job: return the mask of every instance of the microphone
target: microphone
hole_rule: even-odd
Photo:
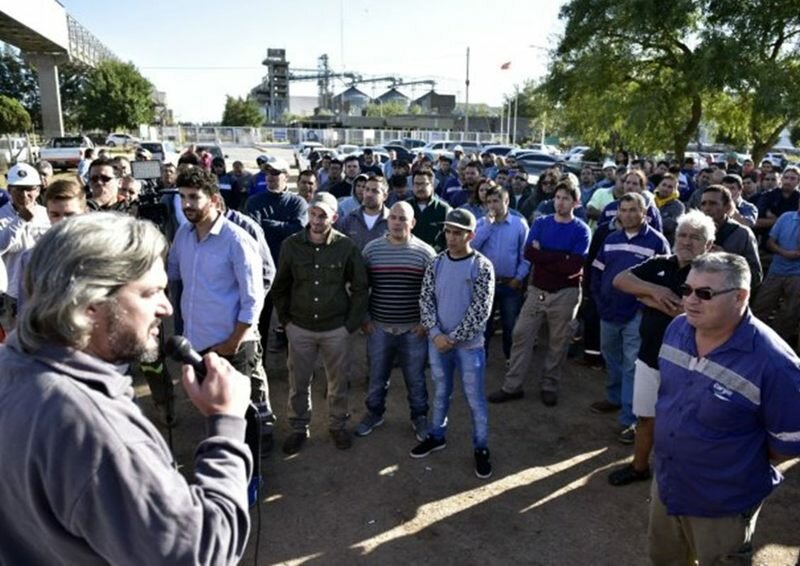
[[[192,346],[188,339],[180,335],[174,335],[167,340],[164,345],[164,353],[175,360],[193,367],[197,378],[198,384],[202,384],[203,380],[206,375],[206,367],[202,357]]]

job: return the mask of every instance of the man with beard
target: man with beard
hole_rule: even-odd
[[[467,203],[472,195],[477,195],[478,187],[480,183],[482,170],[482,166],[480,161],[470,161],[463,170],[462,182],[462,186],[454,188],[444,194],[444,198],[453,208],[457,208]]]
[[[95,211],[127,212],[128,205],[125,201],[120,199],[118,192],[120,179],[123,175],[121,167],[116,161],[99,158],[92,162],[89,172],[89,185],[92,196],[87,202],[89,209]]]
[[[171,281],[179,281],[182,285],[180,309],[185,335],[200,353],[214,352],[228,360],[238,372],[256,379],[255,366],[258,362],[257,327],[264,300],[263,265],[255,240],[243,229],[226,218],[220,209],[221,195],[214,174],[193,166],[180,173],[177,182],[181,197],[183,212],[189,222],[179,228],[169,253],[167,273]],[[254,420],[248,422],[247,440],[253,454],[259,454],[259,431]],[[257,382],[252,388],[255,403],[263,403],[264,386]],[[251,487],[251,500],[261,478],[254,475]]]
[[[273,291],[275,307],[288,339],[289,405],[289,423],[292,431],[285,441],[282,450],[287,454],[297,453],[306,441],[311,418],[311,384],[317,357],[321,352],[327,377],[328,428],[336,448],[344,450],[351,447],[351,438],[345,427],[348,416],[348,346],[351,334],[360,327],[366,313],[368,301],[368,285],[366,269],[360,251],[351,240],[333,228],[337,218],[338,203],[331,193],[318,193],[309,204],[309,224],[306,229],[288,238],[283,245]]]
[[[433,184],[434,174],[429,171],[419,171],[413,175],[413,197],[408,201],[411,205],[414,213],[415,223],[412,234],[434,248],[438,252],[445,248],[445,242],[443,228],[443,223],[451,208],[448,204],[435,195]]]
[[[119,373],[116,366],[157,356],[159,323],[173,312],[164,292],[167,281],[163,261],[167,243],[154,225],[125,216],[99,213],[77,216],[56,224],[34,249],[26,276],[27,305],[21,316],[19,327],[0,350],[0,450],[7,455],[0,462],[0,562],[34,564],[63,563],[161,563],[238,562],[243,556],[249,528],[245,486],[253,464],[243,440],[245,423],[242,417],[249,401],[249,382],[214,353],[205,356],[207,375],[200,385],[191,366],[184,366],[183,383],[190,400],[206,418],[206,436],[197,449],[191,486],[177,470],[162,435],[143,415],[134,400],[131,379]]]
[[[336,229],[352,239],[360,251],[371,241],[384,235],[388,230],[388,223],[389,209],[384,205],[387,195],[387,189],[386,180],[382,177],[373,176],[368,177],[363,193],[361,206],[339,220],[336,224]]]

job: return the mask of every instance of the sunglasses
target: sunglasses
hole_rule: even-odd
[[[104,175],[94,175],[90,177],[90,182],[94,183],[98,183],[101,182],[104,184],[108,183],[116,178]]]
[[[709,301],[717,296],[740,290],[737,288],[732,288],[716,291],[715,291],[708,287],[694,288],[687,284],[684,284],[679,287],[680,294],[684,297],[688,297],[693,294],[698,298],[704,301]]]

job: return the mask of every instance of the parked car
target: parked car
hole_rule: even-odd
[[[528,149],[545,152],[551,155],[558,156],[562,154],[555,146],[547,144],[535,143],[531,143],[526,146],[525,150]]]
[[[349,144],[341,144],[335,148],[336,152],[340,157],[340,159],[343,159],[349,155],[355,153],[359,151],[359,147],[357,145]]]
[[[122,133],[110,133],[106,138],[105,145],[109,147],[115,147],[119,146],[125,148],[133,147],[134,145],[139,144],[140,140],[137,138],[128,134]]]
[[[308,162],[308,158],[309,154],[312,150],[324,147],[322,143],[306,141],[307,142],[302,142],[295,147],[294,151],[295,165],[302,171],[301,164],[303,162]]]
[[[408,149],[412,149],[425,146],[426,144],[425,140],[410,138],[402,138],[400,139],[392,140],[383,145],[400,145]]]
[[[146,141],[144,142],[140,142],[137,147],[142,148],[150,152],[153,160],[158,160],[162,162],[177,165],[179,155],[172,141]]]
[[[505,156],[516,149],[516,146],[508,145],[490,145],[484,146],[482,152],[486,152],[491,153],[497,156]]]
[[[567,151],[563,156],[566,161],[573,162],[579,162],[584,160],[584,153],[590,150],[590,147],[586,146],[574,146]]]
[[[75,135],[71,136],[57,137],[51,139],[45,147],[40,150],[40,158],[49,162],[57,169],[65,170],[71,167],[76,167],[83,157],[85,149],[95,147],[93,143],[88,137],[81,135]]]
[[[198,154],[203,151],[206,151],[211,154],[212,158],[221,158],[225,159],[228,158],[228,154],[224,154],[224,152],[220,145],[216,143],[197,143],[193,144]]]
[[[466,154],[480,154],[483,150],[483,146],[480,142],[466,141],[449,141],[447,145],[446,149],[450,151],[454,151],[456,147],[460,146]]]
[[[410,151],[405,147],[401,145],[394,145],[388,144],[383,146],[379,146],[382,150],[388,154],[389,151],[394,151],[396,155],[396,158],[410,163],[415,159],[416,149],[414,152]]]

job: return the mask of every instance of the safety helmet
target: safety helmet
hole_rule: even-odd
[[[35,168],[28,164],[24,163],[18,163],[9,170],[7,176],[7,182],[8,186],[26,186],[30,187],[39,186],[42,184],[40,174]]]

